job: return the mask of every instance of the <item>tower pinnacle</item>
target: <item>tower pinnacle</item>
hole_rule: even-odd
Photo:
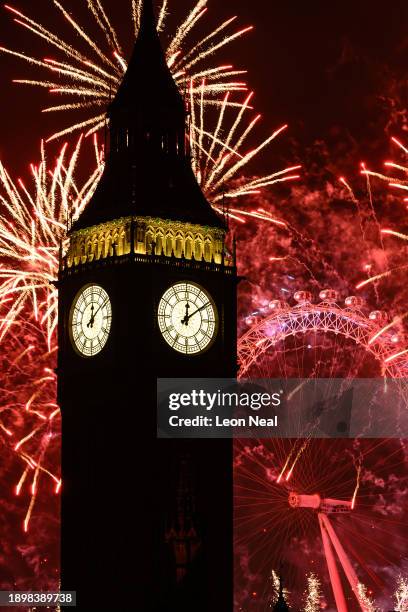
[[[151,0],[143,0],[139,31],[128,67],[114,99],[108,109],[110,144],[104,172],[97,189],[88,207],[74,225],[74,230],[133,215],[159,218],[223,228],[223,222],[216,214],[206,200],[195,178],[186,149],[186,111],[184,101],[168,67],[155,24],[155,18]]]
[[[145,30],[150,33],[152,30],[156,31],[155,23],[155,19],[153,7],[152,0],[142,0],[142,5],[140,19],[140,30],[141,32]]]

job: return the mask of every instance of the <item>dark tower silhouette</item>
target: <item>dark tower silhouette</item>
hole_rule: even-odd
[[[279,593],[278,598],[273,608],[274,611],[277,612],[281,611],[282,612],[289,612],[290,609],[284,597],[283,590],[283,579],[281,574],[279,577]]]
[[[185,107],[165,60],[156,29],[151,0],[144,0],[140,29],[126,75],[109,109],[109,149],[103,176],[87,209],[71,225],[68,250],[61,259],[58,283],[59,305],[58,399],[62,413],[62,589],[78,591],[78,611],[107,610],[203,611],[232,609],[232,454],[230,440],[157,440],[156,435],[156,377],[234,377],[236,373],[236,262],[225,252],[226,227],[206,200],[192,172],[187,144]],[[166,553],[166,518],[181,478],[171,476],[170,467],[174,456],[188,456],[197,478],[195,497],[200,521],[200,548],[174,582],[164,578],[177,570],[177,561]],[[183,315],[171,310],[178,294]],[[197,307],[200,294],[206,305],[197,316]]]
[[[188,572],[191,565],[196,557],[201,545],[200,536],[196,521],[197,515],[191,460],[189,456],[179,458],[177,469],[178,481],[175,511],[171,515],[168,529],[166,531],[166,542],[171,547],[174,558],[176,572],[175,578],[178,583],[182,583]]]

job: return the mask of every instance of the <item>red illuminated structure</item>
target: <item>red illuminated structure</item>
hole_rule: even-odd
[[[381,375],[393,378],[403,378],[407,376],[408,362],[405,357],[405,351],[401,351],[399,345],[403,339],[390,327],[385,325],[388,319],[387,313],[383,311],[374,311],[367,314],[364,299],[358,296],[348,296],[342,305],[339,293],[332,289],[324,289],[319,294],[319,303],[313,303],[313,295],[308,291],[297,291],[293,297],[296,303],[294,307],[284,300],[273,300],[265,307],[247,317],[246,321],[248,328],[240,338],[238,344],[238,351],[240,366],[239,376],[243,378],[250,377],[263,377],[257,367],[258,363],[262,369],[265,357],[268,353],[274,353],[277,347],[292,337],[303,337],[311,333],[319,333],[346,338],[364,349],[367,355],[371,355],[377,364]]]
[[[352,501],[337,500],[330,498],[321,498],[319,494],[299,494],[295,492],[291,492],[288,499],[289,505],[293,508],[306,508],[316,510],[322,538],[324,551],[336,605],[338,612],[347,612],[348,608],[341,579],[339,573],[335,555],[336,555],[360,607],[363,612],[369,612],[361,598],[361,594],[359,591],[359,581],[356,573],[339,538],[336,533],[332,523],[328,515],[342,514],[352,512]]]

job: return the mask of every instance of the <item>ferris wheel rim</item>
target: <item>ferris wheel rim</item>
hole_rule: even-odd
[[[379,362],[383,376],[398,378],[408,377],[408,359],[397,360],[388,364],[386,360],[395,353],[396,347],[392,339],[393,333],[384,333],[374,340],[370,341],[383,326],[366,316],[362,308],[343,307],[336,301],[325,301],[315,304],[309,301],[305,301],[292,306],[288,304],[284,307],[269,313],[256,313],[257,320],[238,340],[237,348],[239,369],[238,377],[243,378],[250,368],[263,354],[289,337],[298,334],[304,335],[312,331],[340,335],[351,340],[360,345]]]

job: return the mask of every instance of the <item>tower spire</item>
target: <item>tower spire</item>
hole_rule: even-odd
[[[152,0],[141,0],[142,4],[140,16],[140,32],[149,32],[156,31],[156,23],[153,6]]]
[[[139,31],[128,67],[114,99],[108,109],[110,145],[103,176],[91,201],[74,226],[74,230],[133,215],[159,218],[223,228],[225,224],[216,214],[206,200],[193,173],[189,156],[186,150],[186,124],[187,116],[184,101],[173,78],[159,39],[153,7],[151,0],[143,0]]]

